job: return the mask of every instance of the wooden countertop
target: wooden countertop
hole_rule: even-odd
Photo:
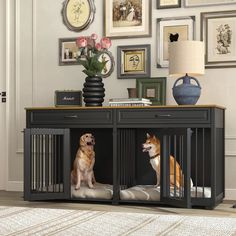
[[[50,107],[28,107],[24,109],[26,110],[72,110],[91,109],[138,109],[151,109],[155,108],[159,109],[178,108],[213,108],[226,109],[225,107],[217,105],[211,104],[207,104],[209,105],[174,105],[156,106],[112,106],[94,107],[89,107],[81,106],[83,107],[75,106],[68,106]]]

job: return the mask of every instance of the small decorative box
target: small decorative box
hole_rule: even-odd
[[[56,90],[55,93],[55,106],[82,106],[82,92],[78,90]]]

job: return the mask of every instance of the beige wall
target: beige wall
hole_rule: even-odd
[[[21,131],[25,126],[25,117],[24,106],[50,106],[54,104],[54,91],[60,89],[81,89],[84,82],[85,77],[80,66],[58,66],[58,38],[69,37],[76,37],[80,35],[89,35],[94,32],[101,36],[103,32],[103,0],[95,0],[96,8],[95,20],[89,28],[79,34],[70,31],[63,25],[61,14],[62,4],[63,0],[24,0],[19,4],[20,0],[14,0],[17,4],[16,13],[17,20],[16,31],[16,63],[15,67],[16,71],[16,97],[17,103],[12,110],[15,118],[15,130],[12,130],[11,134],[15,139],[15,148],[10,156],[9,181],[21,181],[23,173],[21,168],[17,168],[18,166],[22,167],[23,157],[22,158],[23,144]],[[232,180],[236,178],[236,124],[235,126],[236,107],[233,102],[235,100],[236,74],[236,69],[213,69],[211,70],[206,70],[206,74],[199,78],[202,88],[202,96],[197,104],[217,104],[227,107],[226,116],[226,190],[227,197],[236,199],[236,183]],[[148,38],[141,38],[112,40],[113,45],[111,50],[116,60],[116,55],[117,45],[151,44],[152,49],[151,60],[151,73],[152,77],[163,76],[168,76],[168,69],[156,69],[156,52],[157,48],[156,37],[156,18],[167,17],[196,15],[196,39],[200,39],[200,12],[236,9],[236,5],[220,6],[197,8],[187,8],[160,10],[156,10],[156,0],[152,0],[152,37]],[[105,106],[109,98],[116,97],[127,97],[127,87],[135,87],[135,80],[130,79],[126,80],[117,80],[117,67],[109,78],[104,79],[105,87],[106,91]],[[167,104],[175,104],[171,94],[174,80],[168,77],[167,82]],[[12,83],[9,88],[13,87]]]

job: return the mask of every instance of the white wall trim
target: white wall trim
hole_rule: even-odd
[[[225,135],[225,140],[236,140],[236,135]]]
[[[232,157],[236,157],[236,153],[232,152],[233,153],[227,153],[225,154],[225,158]]]
[[[7,189],[5,190],[10,191],[18,191],[23,192],[23,181],[8,181],[7,184]]]

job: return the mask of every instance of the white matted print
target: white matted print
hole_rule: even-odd
[[[104,24],[105,36],[112,38],[117,38],[138,37],[147,37],[151,36],[151,0],[105,0],[104,15]]]
[[[157,39],[158,43],[157,54],[157,67],[168,67],[169,65],[169,51],[168,53],[169,43],[176,41],[191,40],[195,39],[194,38],[194,26],[195,18],[196,17],[192,16],[191,17],[171,18],[163,18],[157,19]]]
[[[236,0],[184,0],[184,6],[187,7],[205,6],[219,5],[224,4],[235,4],[236,2]]]
[[[205,63],[207,68],[233,67],[236,67],[236,11],[228,11],[224,12],[216,12],[202,13],[201,17],[202,21],[202,39],[205,43]]]

